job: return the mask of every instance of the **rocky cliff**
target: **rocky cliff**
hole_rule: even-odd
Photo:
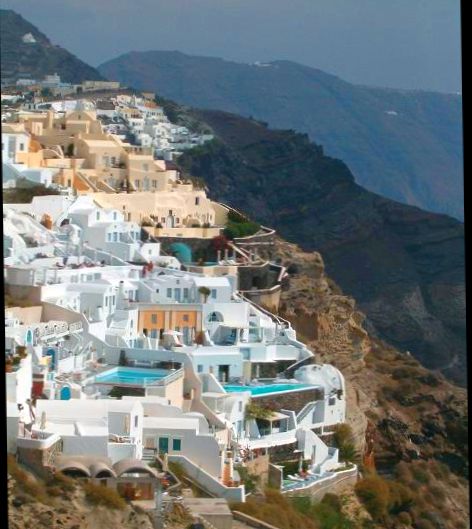
[[[436,472],[435,462],[442,462],[450,471],[440,470],[434,486],[442,500],[438,506],[433,499],[428,512],[445,528],[467,527],[469,518],[468,495],[468,433],[467,392],[420,365],[411,355],[401,353],[390,345],[369,335],[363,325],[364,316],[358,309],[354,299],[344,295],[338,286],[326,274],[322,257],[318,252],[304,252],[295,245],[279,239],[271,256],[289,269],[290,277],[281,297],[280,313],[293,324],[300,336],[315,353],[317,363],[328,362],[340,367],[345,377],[347,394],[347,422],[352,428],[357,447],[364,457],[362,462],[375,466],[380,475],[395,478],[408,487],[422,487],[421,482],[414,485],[407,480],[409,474],[426,476]],[[422,527],[418,510],[424,509],[419,500],[414,500],[411,510],[412,517],[419,523],[413,527]],[[394,518],[385,527],[399,527],[400,519]]]
[[[408,350],[426,366],[440,370],[462,384],[466,383],[464,224],[448,216],[430,213],[383,198],[357,185],[349,169],[342,161],[325,156],[321,147],[312,143],[307,136],[290,131],[272,130],[256,121],[217,111],[192,111],[193,116],[210,126],[217,138],[214,142],[185,153],[179,161],[187,172],[204,179],[208,186],[211,197],[240,209],[261,223],[275,227],[284,238],[298,244],[305,250],[316,250],[322,254],[329,274],[347,295],[354,297],[367,317],[366,328],[373,334],[404,351]]]

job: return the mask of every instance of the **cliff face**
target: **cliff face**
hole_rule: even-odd
[[[57,73],[61,76],[61,80],[65,82],[76,83],[86,80],[100,80],[105,78],[98,71],[80,60],[68,51],[51,43],[48,38],[35,27],[15,12],[10,10],[0,10],[0,51],[1,73],[2,79],[30,78],[41,81],[45,75]],[[22,37],[30,32],[37,43],[24,43]]]
[[[339,367],[345,376],[347,400],[347,422],[352,428],[357,448],[365,457],[364,464],[373,464],[381,475],[394,476],[408,486],[404,479],[405,472],[418,473],[421,465],[430,473],[435,460],[445,463],[452,470],[438,478],[436,486],[440,488],[441,500],[440,505],[430,504],[429,508],[446,529],[467,526],[469,517],[468,501],[468,447],[467,392],[420,365],[411,355],[399,353],[396,349],[368,334],[363,325],[364,316],[357,308],[355,300],[343,294],[334,281],[327,276],[321,255],[316,252],[305,252],[295,245],[279,239],[271,256],[289,269],[290,277],[282,293],[280,311],[282,316],[291,321],[300,336],[316,354],[317,363],[329,362]],[[380,524],[383,528],[400,526]]]
[[[463,224],[451,217],[430,213],[383,198],[358,186],[346,165],[341,161],[325,156],[321,147],[310,142],[307,136],[288,131],[271,130],[255,121],[216,111],[194,111],[193,115],[210,126],[217,137],[216,141],[186,153],[180,159],[181,166],[190,173],[206,180],[212,197],[240,209],[261,223],[275,227],[284,238],[298,244],[305,250],[316,250],[322,254],[329,274],[346,294],[354,297],[367,317],[366,328],[373,334],[404,351],[408,350],[426,366],[442,370],[448,377],[466,384],[464,235]]]
[[[353,85],[325,72],[289,61],[275,61],[263,66],[237,63],[216,58],[192,56],[177,52],[149,51],[128,53],[99,66],[101,73],[136,88],[156,91],[160,96],[169,97],[182,104],[208,109],[217,109],[266,121],[274,128],[291,128],[308,134],[313,141],[323,145],[329,155],[342,159],[349,165],[358,183],[370,190],[392,199],[429,210],[444,213],[463,218],[462,97],[456,94],[443,94],[428,92],[385,89]]]

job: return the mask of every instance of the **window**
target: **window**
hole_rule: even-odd
[[[183,316],[183,320],[184,322],[188,322],[189,320],[189,316],[188,314],[184,314]]]
[[[209,314],[208,318],[208,322],[224,322],[222,314],[218,312],[213,312]]]
[[[157,314],[152,314],[151,318],[151,322],[154,324],[157,324]]]
[[[199,364],[197,367],[197,371],[198,373],[202,373],[203,371],[203,365]]]
[[[23,151],[24,149],[24,143],[20,143],[19,148],[20,151]]]
[[[171,288],[167,288],[167,297],[170,298],[172,297],[172,290]]]
[[[117,212],[113,212],[113,220],[117,220]]]
[[[181,451],[182,440],[180,439],[176,439],[174,438],[172,442],[172,447],[173,451]]]
[[[196,197],[195,200],[195,205],[199,205],[200,203],[200,197]]]
[[[158,329],[152,329],[150,334],[151,338],[156,339],[158,338]]]
[[[214,299],[216,299],[217,295],[217,290],[215,289],[211,289],[211,297]]]
[[[138,423],[139,417],[136,415],[134,418],[134,425],[136,429],[138,427]]]
[[[96,213],[96,219],[97,221],[100,220],[100,213],[98,210]]]
[[[112,241],[112,235],[113,234],[109,233],[107,235],[107,241],[110,242]]]

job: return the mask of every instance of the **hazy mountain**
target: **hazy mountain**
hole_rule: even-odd
[[[288,61],[278,61],[267,64],[251,65],[225,61],[220,59],[185,55],[178,52],[150,51],[128,53],[101,65],[98,70],[109,78],[140,89],[152,90],[163,96],[184,104],[209,109],[219,109],[267,121],[274,128],[289,128],[308,133],[311,139],[323,145],[329,155],[343,159],[350,167],[358,183],[371,190],[390,198],[429,210],[444,213],[463,219],[462,102],[461,96],[417,91],[406,91],[358,86],[346,82],[322,71]]]
[[[217,140],[184,154],[178,161],[188,173],[206,179],[211,197],[240,209],[266,225],[275,227],[283,238],[298,244],[304,249],[319,251],[325,260],[328,274],[338,283],[345,293],[353,296],[367,315],[371,330],[401,350],[409,350],[428,367],[441,369],[449,376],[463,384],[466,380],[465,272],[464,267],[464,228],[462,223],[449,216],[431,213],[387,199],[366,190],[354,182],[353,175],[342,161],[325,156],[322,147],[313,144],[307,136],[292,131],[272,130],[255,121],[219,111],[193,111],[193,115],[213,128]]]
[[[37,80],[43,79],[45,75],[57,73],[61,76],[62,81],[74,83],[79,83],[84,80],[99,80],[104,78],[98,71],[80,60],[68,51],[51,43],[48,38],[35,27],[14,11],[1,9],[0,14],[0,48],[1,74],[2,80],[22,78],[29,78]],[[23,36],[30,33],[36,41],[35,43],[23,43]]]

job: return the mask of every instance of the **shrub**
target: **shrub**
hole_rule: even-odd
[[[356,449],[354,439],[353,433],[351,427],[347,424],[341,424],[336,427],[333,436],[333,440],[334,444],[339,450],[340,459],[344,461],[351,462],[357,461],[359,459],[359,455]]]
[[[63,491],[73,491],[76,486],[76,481],[72,478],[60,472],[56,472],[47,485],[53,487],[59,486]]]
[[[123,510],[127,505],[124,499],[120,496],[116,490],[107,487],[96,485],[90,482],[88,482],[83,485],[87,500],[94,505],[102,505],[109,508],[119,510]]]
[[[390,492],[389,487],[386,481],[375,475],[371,475],[357,482],[355,486],[355,491],[358,497],[374,520],[377,521],[382,521],[386,516],[388,512],[390,501]]]
[[[47,489],[47,493],[49,496],[56,497],[62,496],[64,495],[64,491],[58,486],[48,486]]]
[[[234,468],[238,471],[238,472],[242,482],[245,486],[246,493],[254,492],[257,488],[257,484],[259,481],[259,476],[249,473],[247,468],[241,465]]]
[[[176,462],[169,462],[168,465],[169,470],[180,480],[184,477],[185,477],[186,473],[184,468],[180,463]]]
[[[40,503],[47,503],[48,499],[44,489],[44,485],[41,481],[25,470],[19,465],[15,459],[15,457],[10,454],[7,458],[7,468],[9,473],[15,481],[18,488],[24,493],[30,496]]]
[[[413,467],[412,471],[414,480],[421,484],[426,484],[430,482],[430,476],[424,469],[416,467]]]

